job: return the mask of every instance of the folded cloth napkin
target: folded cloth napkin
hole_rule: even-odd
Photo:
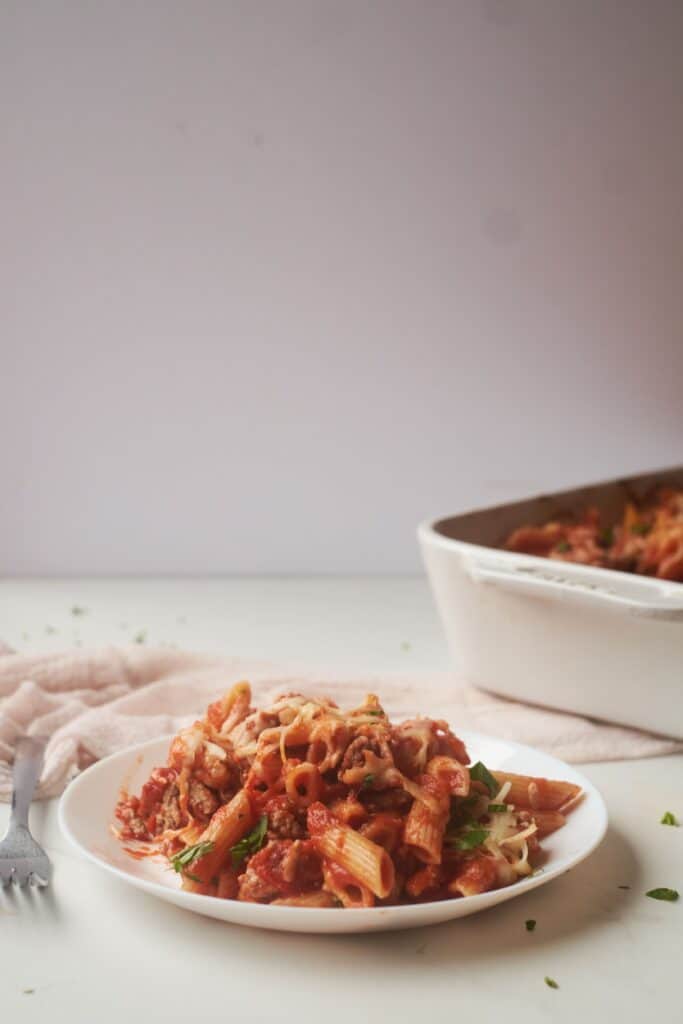
[[[389,716],[429,715],[448,720],[456,733],[462,727],[529,744],[570,762],[581,762],[638,758],[682,751],[682,742],[503,699],[459,684],[451,673],[390,676],[354,677],[292,666],[283,667],[248,659],[219,657],[139,647],[27,655],[0,650],[0,800],[8,801],[11,794],[11,769],[16,741],[24,733],[49,736],[38,797],[57,796],[76,773],[95,761],[129,745],[175,732],[203,714],[206,705],[238,680],[250,680],[256,703],[271,701],[278,693],[295,690],[332,697],[343,706],[354,706],[368,692],[377,692]]]

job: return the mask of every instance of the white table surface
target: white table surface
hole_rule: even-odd
[[[612,822],[605,842],[589,860],[550,885],[485,913],[441,926],[399,933],[339,937],[288,935],[240,928],[189,914],[125,886],[80,859],[57,831],[55,802],[33,806],[33,829],[55,861],[55,883],[48,892],[0,892],[0,1007],[7,1022],[222,1021],[254,1022],[399,1020],[492,1021],[504,1017],[506,1024],[605,1020],[675,1022],[683,1021],[683,990],[680,964],[683,945],[683,899],[674,905],[647,899],[643,892],[656,885],[683,889],[683,830],[659,825],[664,809],[683,817],[683,756],[585,766],[585,772],[604,793]],[[416,579],[348,579],[0,581],[0,636],[17,649],[36,651],[127,641],[143,631],[147,643],[321,663],[368,671],[446,669],[447,654],[424,581]],[[538,921],[534,934],[524,931],[527,917]],[[558,980],[558,991],[544,985],[546,974]]]

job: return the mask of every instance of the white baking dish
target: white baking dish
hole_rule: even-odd
[[[627,496],[641,496],[657,481],[683,486],[683,467],[671,470],[591,486],[420,524],[417,535],[458,676],[467,683],[505,696],[683,738],[683,584],[499,550],[512,528],[526,524],[536,525],[594,504],[611,521],[619,520]]]

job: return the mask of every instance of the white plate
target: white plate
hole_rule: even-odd
[[[68,786],[59,806],[59,821],[65,834],[84,856],[123,881],[188,910],[232,923],[285,931],[320,933],[343,933],[401,929],[433,924],[472,914],[521,895],[556,878],[588,856],[602,840],[607,826],[607,812],[601,796],[588,780],[569,765],[529,747],[467,731],[459,732],[473,761],[481,760],[491,768],[563,780],[579,784],[585,790],[585,798],[569,817],[566,826],[542,842],[547,855],[542,872],[506,888],[470,897],[414,905],[347,910],[303,908],[264,905],[220,899],[181,891],[179,877],[170,867],[149,858],[137,860],[128,855],[112,834],[113,809],[124,781],[131,792],[138,792],[153,767],[165,763],[170,737],[145,743],[113,755],[92,766]]]

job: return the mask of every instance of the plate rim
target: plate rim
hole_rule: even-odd
[[[463,728],[459,734],[466,744],[492,742],[508,744],[517,753],[529,753],[550,759],[567,770],[592,801],[594,813],[599,815],[598,827],[590,842],[571,856],[563,858],[562,863],[505,887],[458,899],[365,908],[353,908],[351,918],[344,914],[344,927],[329,931],[363,931],[371,924],[379,925],[385,917],[401,918],[402,925],[409,929],[413,917],[421,917],[432,908],[443,910],[455,903],[462,907],[464,899],[471,909],[467,915],[461,913],[456,916],[467,916],[530,892],[566,873],[591,855],[603,841],[610,823],[605,802],[598,788],[575,767],[546,752],[519,742]],[[82,787],[92,782],[92,775],[105,770],[112,763],[147,751],[158,745],[170,743],[175,734],[171,733],[134,744],[113,753],[89,766],[71,781],[59,799],[58,820],[60,829],[72,846],[87,860],[124,882],[163,900],[207,916],[201,909],[207,902],[247,907],[255,918],[263,917],[263,921],[254,921],[250,926],[285,930],[282,925],[296,913],[303,915],[301,921],[309,920],[311,924],[340,923],[339,908],[318,908],[283,906],[226,900],[213,896],[177,890],[152,879],[141,878],[113,864],[83,844],[74,833],[69,822],[69,815]],[[453,918],[446,917],[432,923],[443,923]],[[227,923],[245,924],[243,922],[230,922],[225,918],[217,918]],[[349,928],[356,921],[359,928]],[[292,927],[288,930],[306,930]]]

